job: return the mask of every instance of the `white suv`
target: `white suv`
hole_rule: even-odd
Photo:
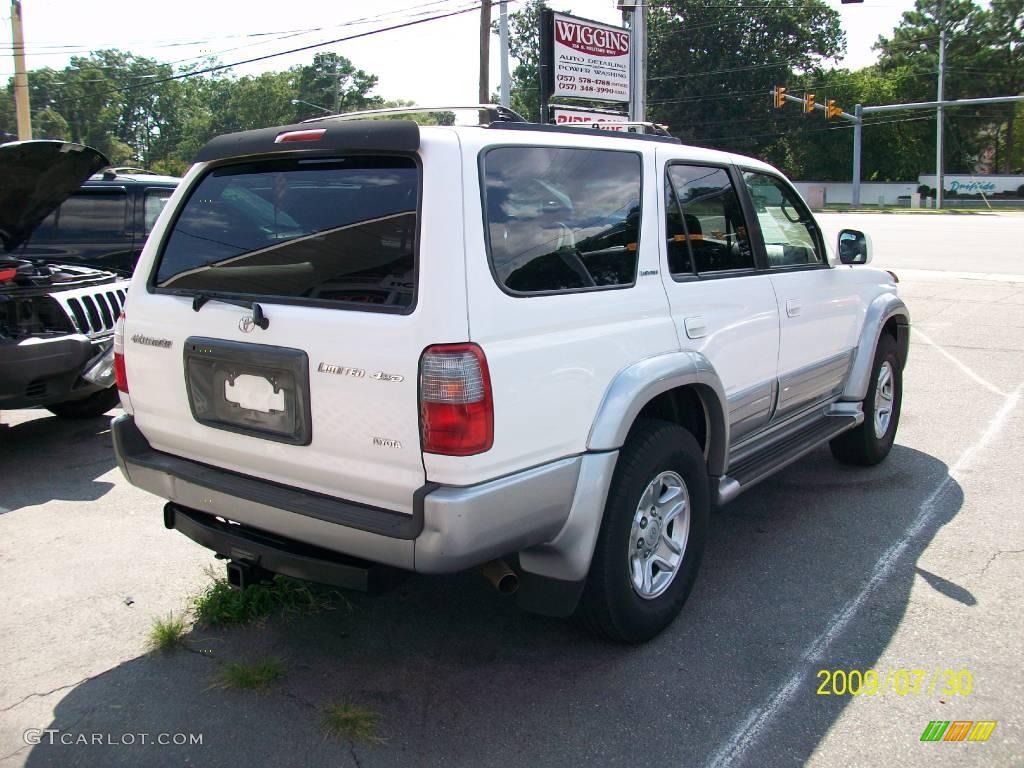
[[[237,586],[270,572],[344,585],[365,582],[372,563],[432,574],[487,565],[529,610],[577,617],[608,638],[636,643],[654,636],[677,615],[695,581],[712,505],[720,505],[824,442],[841,461],[873,465],[887,456],[898,425],[909,318],[891,273],[868,268],[869,242],[860,232],[841,232],[837,264],[806,204],[777,170],[754,159],[681,145],[673,138],[531,124],[495,110],[480,126],[418,126],[412,121],[333,118],[222,136],[208,143],[164,210],[139,260],[116,341],[118,379],[125,413],[112,424],[119,464],[130,482],[168,500],[163,521],[229,560],[229,577]]]

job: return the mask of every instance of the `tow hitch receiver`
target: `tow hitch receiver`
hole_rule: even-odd
[[[257,565],[243,561],[231,560],[226,565],[228,583],[231,588],[239,591],[244,590],[251,585],[269,581],[273,578],[273,574]]]

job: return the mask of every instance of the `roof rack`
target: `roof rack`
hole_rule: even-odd
[[[113,180],[122,175],[160,175],[155,172],[145,168],[128,166],[110,166],[95,174],[90,178],[94,180],[102,179],[103,180]]]
[[[339,120],[344,121],[365,119],[370,117],[393,116],[408,114],[416,114],[475,110],[481,113],[481,125],[497,123],[511,123],[526,122],[525,118],[509,108],[494,104],[472,104],[474,105],[414,106],[406,106],[376,109],[320,116],[308,119],[302,122],[311,123],[332,120]],[[483,113],[486,113],[486,120],[483,119]]]

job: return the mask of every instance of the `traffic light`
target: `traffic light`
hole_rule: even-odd
[[[808,93],[805,95],[804,108],[804,112],[809,113],[813,113],[815,106],[815,93]]]
[[[773,89],[774,97],[774,102],[775,108],[780,109],[785,105],[785,99],[786,87],[777,86]]]
[[[835,99],[828,99],[826,107],[826,117],[829,119],[840,116],[843,112],[842,108],[837,105]]]

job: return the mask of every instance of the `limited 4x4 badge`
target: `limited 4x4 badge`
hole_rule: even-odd
[[[365,369],[351,367],[321,362],[318,366],[317,371],[320,372],[356,378],[362,378],[366,377],[366,373]],[[396,374],[390,374],[382,371],[378,371],[368,377],[373,380],[398,383],[404,381],[404,376]]]
[[[361,369],[321,362],[318,367],[318,372],[329,373],[337,375],[361,378],[365,376],[365,370]]]

